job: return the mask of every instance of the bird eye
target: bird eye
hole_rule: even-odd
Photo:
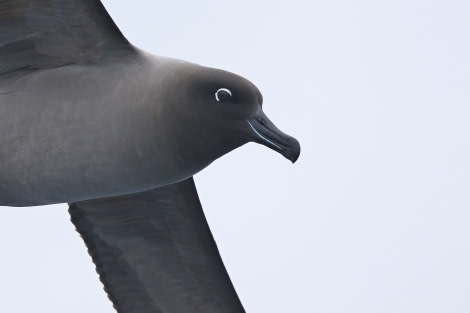
[[[232,94],[230,90],[226,88],[221,88],[215,93],[215,97],[218,102],[223,102],[231,98],[232,96]]]

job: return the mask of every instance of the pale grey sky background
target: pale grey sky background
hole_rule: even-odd
[[[132,43],[152,53],[179,58],[235,72],[253,81],[263,93],[265,111],[280,128],[299,139],[304,150],[295,166],[264,146],[249,144],[227,155],[196,176],[199,193],[210,225],[231,277],[248,313],[407,313],[470,313],[470,122],[470,1],[435,1],[403,0],[385,1],[214,1],[141,1],[105,0],[105,4],[118,26]],[[65,204],[44,207],[0,209],[0,245],[3,251],[0,269],[0,313],[41,312],[88,312],[113,313],[84,245],[70,222]]]

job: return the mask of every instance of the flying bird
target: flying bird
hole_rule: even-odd
[[[216,159],[236,148],[249,142],[262,144],[295,162],[301,152],[298,140],[281,132],[262,111],[263,99],[257,87],[245,78],[229,72],[175,59],[151,55],[129,44],[98,0],[0,0],[0,206],[31,206],[68,202],[72,222],[84,240],[105,289],[116,310],[121,313],[210,313],[239,313],[244,311],[224,266],[205,218],[192,177]]]

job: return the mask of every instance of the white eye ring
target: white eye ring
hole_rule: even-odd
[[[221,88],[217,90],[215,94],[215,96],[216,100],[220,102],[221,100],[220,98],[219,100],[219,95],[218,95],[220,91],[224,91],[228,93],[230,96],[231,98],[232,94],[231,91],[229,89],[225,88]]]

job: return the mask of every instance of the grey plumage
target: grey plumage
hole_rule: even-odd
[[[258,142],[280,153],[294,162],[300,153],[300,146],[296,140],[278,130],[262,111],[262,97],[260,91],[249,81],[235,74],[178,60],[150,55],[134,47],[124,38],[98,0],[0,0],[0,182],[0,205],[22,206],[69,202],[72,221],[83,238],[96,265],[102,281],[116,309],[121,313],[179,312],[240,312],[244,311],[221,260],[201,208],[192,176],[222,155],[250,141]]]
[[[220,313],[243,312],[241,304],[236,294],[220,257],[203,213],[192,177],[182,182],[146,192],[103,200],[93,200],[71,205],[69,210],[74,224],[80,232],[86,243],[110,298],[119,312],[216,312]]]
[[[107,13],[101,2],[93,0],[70,1],[52,0],[0,0],[0,75],[10,72],[53,68],[70,64],[87,64],[99,62],[110,57],[116,57],[121,52],[132,50],[132,46],[127,41]]]

